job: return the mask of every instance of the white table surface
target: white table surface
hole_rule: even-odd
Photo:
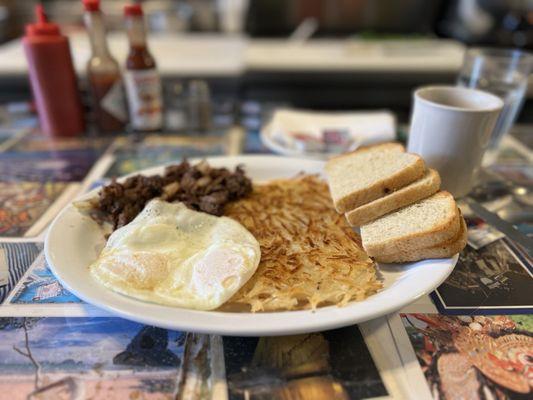
[[[464,46],[457,42],[448,40],[406,40],[368,41],[352,39],[340,40],[312,40],[303,44],[277,40],[254,40],[246,48],[245,62],[248,70],[258,70],[321,71],[326,70],[337,71],[423,72],[450,72],[455,73],[461,67],[464,50]]]
[[[374,41],[351,39],[325,40],[311,40],[302,44],[297,44],[283,39],[269,40],[249,39],[243,36],[227,36],[211,34],[152,34],[149,38],[150,48],[158,64],[158,68],[163,75],[180,76],[215,76],[236,77],[247,71],[297,71],[312,72],[325,71],[350,72],[365,71],[396,72],[455,72],[460,67],[464,48],[460,43],[447,40],[418,40],[414,41],[400,40]],[[14,40],[0,47],[0,77],[26,75],[27,66],[20,40]],[[90,54],[88,38],[84,30],[69,34],[76,69],[80,75],[84,75],[86,62]],[[124,33],[118,32],[108,34],[109,46],[114,56],[123,64],[127,51],[127,41]]]
[[[157,63],[158,68],[162,75],[193,76],[238,76],[243,72],[244,68],[243,58],[246,42],[243,37],[226,37],[218,35],[155,35],[149,37],[149,47]],[[0,76],[23,75],[27,74],[27,65],[22,46],[21,40],[14,40],[0,47]],[[85,32],[81,31],[69,35],[75,68],[81,77],[85,74],[86,63],[90,55],[90,47],[88,38]],[[113,56],[123,65],[128,51],[127,36],[123,33],[109,33],[108,38],[108,45]]]

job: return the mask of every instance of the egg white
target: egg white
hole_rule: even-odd
[[[112,233],[99,257],[90,267],[91,274],[99,283],[116,292],[145,301],[161,304],[201,310],[211,310],[219,307],[238,291],[255,272],[260,260],[260,247],[254,236],[238,222],[226,217],[218,217],[191,210],[181,203],[170,203],[153,199],[133,221]]]

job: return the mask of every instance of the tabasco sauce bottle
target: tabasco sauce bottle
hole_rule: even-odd
[[[87,65],[87,75],[96,125],[100,132],[118,132],[124,129],[127,118],[127,114],[119,64],[111,55],[107,47],[104,17],[100,9],[100,0],[82,0],[85,10],[84,19],[90,40],[92,53]]]
[[[133,129],[137,131],[156,131],[161,129],[163,124],[163,110],[161,80],[156,68],[156,62],[148,50],[142,9],[140,4],[125,5],[124,13],[129,41],[129,53],[126,60],[126,69],[124,76],[127,97],[131,124]]]

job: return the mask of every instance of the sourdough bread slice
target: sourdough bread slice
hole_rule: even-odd
[[[431,247],[455,237],[460,229],[460,221],[458,208],[451,194],[441,191],[425,199],[379,218],[372,222],[361,227],[361,234],[363,247],[370,256],[375,257],[381,254],[393,254],[397,252],[403,252],[415,248]]]
[[[435,193],[439,190],[441,181],[438,172],[430,168],[422,178],[406,186],[383,197],[366,204],[346,213],[346,217],[349,223],[353,226],[360,226],[368,223],[384,215],[425,198]]]
[[[331,194],[335,207],[340,214],[377,199],[422,177],[425,172],[425,163],[421,157],[414,154],[406,153],[402,145],[395,143],[387,143],[361,148],[353,152],[335,157],[328,161],[325,168]]]
[[[375,261],[383,263],[391,263],[410,262],[433,258],[449,258],[463,250],[467,243],[467,228],[464,219],[460,216],[460,229],[457,236],[451,240],[432,247],[408,250],[389,255],[383,254],[374,257]]]

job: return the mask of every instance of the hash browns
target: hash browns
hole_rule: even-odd
[[[261,311],[308,309],[334,304],[342,306],[353,300],[362,300],[378,291],[382,286],[377,278],[375,264],[362,249],[360,237],[348,226],[343,215],[337,214],[333,207],[326,183],[315,176],[302,175],[295,178],[273,181],[263,185],[254,185],[252,193],[247,197],[227,205],[224,214],[240,222],[256,237],[261,247],[261,260],[255,275],[227,302],[232,305],[250,307],[252,312]]]

